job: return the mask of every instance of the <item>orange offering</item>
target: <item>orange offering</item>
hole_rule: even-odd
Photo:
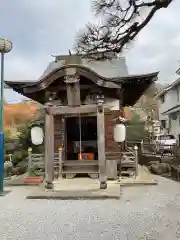
[[[78,156],[78,160],[94,160],[94,153],[79,153]]]

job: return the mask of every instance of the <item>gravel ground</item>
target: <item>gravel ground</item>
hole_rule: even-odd
[[[83,201],[81,200],[72,201],[44,200],[26,200],[25,196],[33,189],[21,187],[16,187],[12,188],[12,192],[4,197],[0,197],[0,240],[50,240],[62,239],[67,240],[71,239],[74,240],[78,239],[85,240],[97,240],[101,239],[106,240],[133,240],[137,239],[154,240],[173,240],[180,239],[180,184],[167,179],[159,178],[159,186],[131,187],[122,188],[122,196],[120,200]]]

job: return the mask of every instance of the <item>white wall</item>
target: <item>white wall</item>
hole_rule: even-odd
[[[161,103],[161,99],[158,99],[159,113],[159,120],[166,120],[168,117],[166,115],[162,115],[162,113],[176,106],[176,105],[180,104],[180,86],[177,86],[177,87],[170,90],[166,92],[164,96],[165,98],[165,99],[164,103]],[[177,89],[179,92],[178,91],[179,98],[178,100],[177,94]]]
[[[165,93],[164,98],[165,101],[162,103],[160,98],[158,99],[159,113],[159,121],[166,120],[166,129],[169,125],[169,117],[170,117],[172,116],[164,115],[161,113],[165,112],[178,105],[180,105],[180,86],[174,87],[176,88],[171,89]],[[174,135],[175,136],[177,140],[179,140],[180,128],[180,113],[177,113],[177,118],[173,120],[172,117],[171,120],[171,124],[170,133]],[[166,132],[165,129],[162,129],[161,132]]]
[[[171,128],[170,133],[175,136],[177,140],[179,140],[180,128],[180,113],[177,114],[177,119],[173,120],[172,118],[171,121]]]

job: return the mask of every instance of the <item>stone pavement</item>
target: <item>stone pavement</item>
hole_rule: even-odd
[[[180,240],[180,183],[176,182],[157,176],[158,182],[158,186],[124,187],[119,200],[108,199],[106,200],[96,200],[92,201],[88,200],[67,200],[63,201],[45,200],[27,200],[25,197],[37,187],[11,187],[11,192],[4,197],[0,197],[0,239],[3,240],[77,240],[153,240]]]

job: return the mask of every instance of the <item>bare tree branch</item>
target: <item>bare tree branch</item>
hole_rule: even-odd
[[[83,33],[79,33],[76,42],[76,49],[77,53],[86,57],[97,60],[102,59],[111,58],[112,54],[117,54],[121,52],[125,48],[127,44],[134,40],[139,33],[151,20],[157,11],[163,8],[167,8],[173,0],[93,0],[93,11],[97,19],[101,20],[101,24],[88,24],[86,28]]]

